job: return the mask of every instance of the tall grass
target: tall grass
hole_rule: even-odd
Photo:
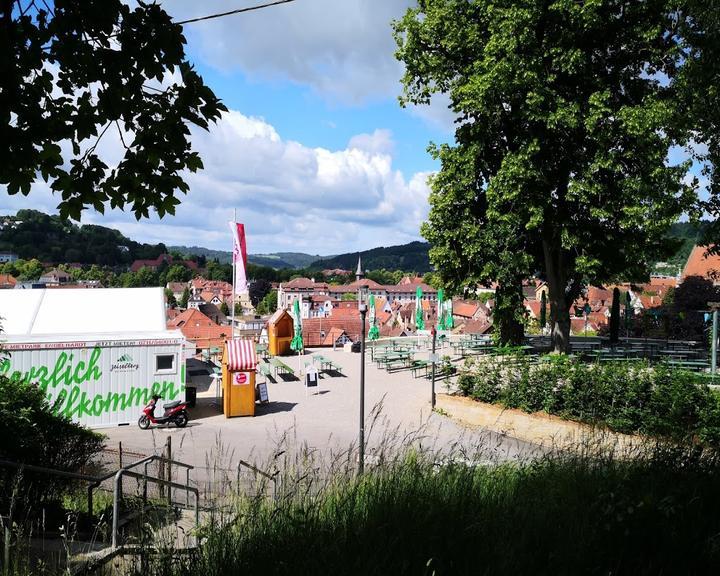
[[[411,449],[380,462],[361,478],[354,477],[351,468],[335,461],[333,475],[307,452],[297,458],[295,466],[285,472],[283,493],[276,502],[261,498],[239,498],[230,514],[213,517],[201,531],[203,543],[195,555],[155,561],[144,573],[181,575],[272,574],[633,574],[714,574],[720,570],[720,463],[715,456],[695,449],[659,445],[631,455],[602,454],[588,447],[578,453],[550,454],[532,461],[477,466],[466,458],[437,462],[437,454]]]

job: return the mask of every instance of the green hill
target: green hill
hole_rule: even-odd
[[[360,252],[363,268],[367,270],[375,270],[379,269],[412,271],[422,274],[432,270],[428,256],[429,243],[416,241],[407,244],[387,247],[380,247]],[[314,269],[339,268],[349,270],[355,270],[357,265],[358,253],[354,252],[317,260],[309,266]]]
[[[260,266],[264,266],[276,269],[297,269],[304,268],[321,257],[318,255],[311,255],[303,253],[287,252],[278,252],[280,253],[258,254],[248,254],[248,262]],[[197,246],[171,246],[168,250],[179,252],[183,254],[199,256],[204,256],[208,261],[216,259],[221,263],[230,263],[232,255],[230,251],[215,250]]]
[[[93,264],[112,266],[126,266],[136,259],[153,259],[167,251],[164,244],[155,245],[140,243],[131,240],[115,229],[89,224],[81,225],[33,210],[20,210],[13,216],[0,217],[0,250],[14,253],[26,260],[35,258],[43,262]]]

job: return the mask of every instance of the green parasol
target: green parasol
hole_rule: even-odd
[[[299,352],[303,350],[304,346],[302,335],[302,324],[300,311],[299,300],[294,300],[293,309],[294,336],[289,347],[294,351]]]
[[[376,317],[375,300],[374,295],[371,294],[369,297],[369,324],[370,326],[368,334],[368,338],[371,340],[375,340],[379,338],[380,334],[379,328],[376,324]]]
[[[422,294],[423,296],[422,288],[418,285],[416,292],[416,305],[415,324],[416,330],[424,330],[425,328],[422,306]]]
[[[438,292],[437,301],[437,330],[445,330],[445,311],[444,292],[442,288],[439,288]]]
[[[445,329],[450,330],[454,327],[452,299],[447,299],[445,303]]]

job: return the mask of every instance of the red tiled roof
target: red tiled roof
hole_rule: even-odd
[[[13,287],[17,284],[17,280],[13,276],[9,274],[0,274],[0,287]]]
[[[423,282],[422,277],[418,276],[411,277],[409,276],[404,276],[397,285],[412,285],[423,284]]]
[[[466,302],[461,300],[454,300],[452,306],[453,304],[453,316],[458,316],[462,317],[471,318],[475,315],[479,308],[479,303]]]
[[[537,300],[527,300],[527,298],[524,302],[525,307],[529,310],[532,318],[538,319],[540,318],[541,302]]]
[[[650,286],[655,287],[663,287],[667,288],[672,287],[677,287],[677,279],[673,277],[651,277],[650,282]]]
[[[396,293],[415,294],[418,285],[424,293],[429,293],[434,294],[438,291],[427,284],[421,283],[419,284],[394,285],[389,285],[382,287],[389,293]]]
[[[167,327],[173,329],[180,329],[186,339],[195,343],[196,347],[200,348],[221,347],[226,338],[230,337],[230,327],[221,326],[215,323],[208,317],[197,309],[188,309],[167,322]]]
[[[184,311],[176,308],[167,308],[166,311],[166,319],[168,322],[172,320],[182,313]]]
[[[485,334],[492,328],[492,324],[483,320],[467,320],[460,323],[453,332],[464,334]]]
[[[347,285],[347,287],[356,290],[362,286],[366,286],[370,289],[382,289],[383,286],[376,282],[370,279],[365,278],[357,280]]]
[[[313,288],[315,283],[309,278],[299,277],[301,278],[296,278],[285,283],[283,285],[284,288],[309,288],[307,289]]]
[[[210,302],[215,295],[213,292],[205,290],[205,291],[200,292],[197,296],[206,302]]]
[[[304,319],[302,325],[303,339],[306,346],[313,346],[332,345],[332,340],[328,344],[324,344],[332,330],[344,332],[352,341],[356,341],[360,339],[361,335],[361,328],[362,324],[360,318],[336,318],[331,316],[327,318],[312,318]]]
[[[331,313],[331,317],[336,318],[349,318],[360,319],[360,313],[357,307],[357,303],[353,306],[343,307],[337,307],[333,309]]]
[[[202,277],[197,277],[190,281],[193,288],[202,290],[221,291],[225,291],[232,292],[232,284],[224,281],[218,280],[209,280]]]
[[[611,303],[612,299],[612,290],[590,286],[587,291],[587,298],[590,303],[593,304],[597,302],[604,302]]]
[[[706,257],[705,253],[707,249],[713,246],[695,246],[692,251],[688,259],[682,274],[682,278],[695,275],[711,279],[717,278],[720,273],[720,255],[710,255]]]

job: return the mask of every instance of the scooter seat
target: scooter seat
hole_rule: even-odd
[[[174,408],[182,403],[178,399],[177,401],[171,402],[163,405],[163,408],[166,410]]]

